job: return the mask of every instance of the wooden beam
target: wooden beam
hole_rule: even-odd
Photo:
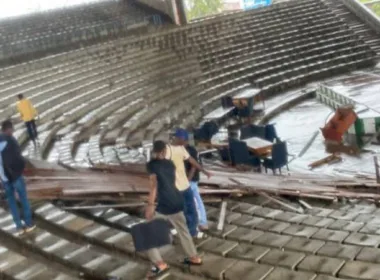
[[[224,227],[226,212],[227,206],[227,202],[225,201],[223,201],[221,205],[219,218],[217,228],[217,230],[222,231]]]
[[[301,199],[298,200],[300,204],[304,206],[305,208],[311,210],[309,209],[313,209],[313,207],[309,204],[303,200]]]
[[[340,161],[342,160],[341,156],[340,156],[336,154],[331,154],[333,155],[330,155],[317,161],[310,163],[309,166],[312,170],[313,169],[322,165],[333,162]]]
[[[380,183],[380,173],[378,160],[377,156],[374,156],[374,163],[375,167],[376,179],[377,183]]]
[[[272,201],[293,212],[294,212],[298,213],[303,214],[304,212],[302,208],[300,209],[292,206],[284,202],[279,199],[277,199],[263,192],[258,192],[258,194]]]
[[[122,208],[137,207],[141,207],[145,205],[145,203],[141,202],[137,202],[135,203],[131,203],[117,204],[99,205],[93,205],[77,206],[65,207],[61,207],[65,210],[80,210],[95,209],[99,209],[118,208]]]

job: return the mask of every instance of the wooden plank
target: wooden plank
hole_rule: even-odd
[[[319,160],[313,162],[309,164],[309,167],[312,169],[319,167],[325,164],[331,163],[332,162],[341,161],[342,159],[342,157],[336,154],[333,154]]]
[[[377,183],[380,183],[380,169],[377,156],[374,156],[374,163],[375,167],[376,179]]]
[[[219,218],[218,220],[217,229],[218,231],[222,231],[224,227],[226,212],[227,206],[227,202],[225,201],[223,201],[221,205]]]
[[[297,197],[311,197],[325,199],[333,199],[337,197],[352,197],[368,199],[379,199],[380,195],[377,190],[380,186],[376,181],[376,177],[368,175],[363,178],[355,177],[355,173],[352,177],[329,176],[321,174],[311,174],[293,173],[289,176],[275,176],[257,173],[236,171],[233,167],[206,166],[215,175],[209,179],[201,175],[200,190],[203,196],[223,197],[233,194],[242,195],[256,193],[261,193],[267,195],[291,195]],[[117,168],[115,172],[102,171],[102,169],[96,170],[83,170],[77,171],[38,169],[31,171],[26,177],[28,192],[33,199],[71,199],[76,200],[87,198],[94,200],[104,198],[108,200],[124,200],[128,197],[140,199],[149,192],[147,174],[142,172],[141,165],[131,165],[127,168]],[[135,172],[140,169],[140,173]]]
[[[300,214],[304,213],[303,209],[302,208],[298,208],[294,207],[291,205],[284,202],[279,199],[277,199],[269,195],[264,192],[259,192],[257,193],[264,197],[285,208],[292,212],[300,213]]]
[[[137,202],[133,203],[128,203],[118,204],[100,205],[90,205],[78,206],[66,207],[62,207],[62,209],[67,210],[76,210],[95,209],[100,209],[119,208],[140,207],[144,206],[147,203],[140,202]]]

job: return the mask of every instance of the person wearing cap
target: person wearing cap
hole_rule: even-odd
[[[181,191],[184,199],[184,212],[186,219],[187,225],[189,229],[191,235],[195,238],[201,237],[202,235],[198,235],[198,214],[195,202],[195,198],[187,176],[185,165],[185,161],[189,163],[193,167],[203,173],[209,178],[212,174],[205,170],[194,158],[190,156],[184,145],[188,140],[188,134],[186,130],[180,128],[176,130],[174,140],[172,145],[168,145],[166,151],[166,158],[172,160],[176,168],[176,185],[177,189]]]
[[[149,174],[150,184],[150,192],[148,198],[148,204],[145,211],[145,216],[148,221],[156,217],[170,222],[176,230],[186,257],[183,261],[184,264],[191,265],[202,265],[202,260],[198,255],[192,238],[189,232],[184,214],[184,202],[182,193],[175,187],[176,175],[175,165],[171,160],[165,159],[167,146],[165,142],[156,140],[153,144],[153,158],[147,165],[147,170]],[[159,250],[156,247],[147,251],[148,256],[153,265],[152,269],[148,275],[148,279],[154,278],[165,273],[170,267],[164,262]]]

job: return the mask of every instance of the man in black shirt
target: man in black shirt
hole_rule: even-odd
[[[153,145],[153,149],[154,157],[147,165],[150,181],[150,191],[145,214],[147,221],[155,217],[167,220],[172,224],[178,233],[179,238],[184,251],[187,256],[183,263],[194,265],[198,265],[202,264],[202,260],[197,256],[197,252],[190,234],[188,230],[185,217],[183,212],[184,206],[183,197],[179,190],[175,187],[175,167],[172,161],[165,159],[166,151],[166,144],[162,141],[156,141]],[[148,255],[154,266],[148,278],[156,277],[170,268],[163,260],[158,249],[148,249]],[[157,205],[155,208],[155,202],[157,198]]]
[[[207,216],[204,204],[199,192],[198,183],[200,178],[200,174],[198,170],[192,166],[189,162],[185,161],[185,166],[188,179],[190,183],[190,186],[193,192],[194,197],[198,212],[198,225],[200,230],[208,230],[208,225]],[[196,160],[200,164],[199,155],[197,151],[196,148],[188,143],[188,133],[183,138],[181,143],[186,149],[190,156]]]

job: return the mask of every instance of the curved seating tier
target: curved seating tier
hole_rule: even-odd
[[[343,204],[334,202],[321,208],[308,201],[312,206],[301,213],[295,212],[271,199],[261,196],[253,196],[234,200],[228,199],[224,227],[222,231],[216,229],[219,213],[218,205],[206,205],[210,228],[208,232],[208,237],[196,244],[197,249],[202,256],[205,266],[187,269],[178,264],[178,258],[182,256],[176,234],[173,246],[162,248],[162,254],[172,267],[168,279],[184,280],[217,279],[261,279],[266,280],[277,279],[332,279],[378,279],[379,250],[379,211],[374,204]],[[0,248],[0,263],[2,268],[0,275],[2,279],[48,280],[101,279],[143,279],[149,266],[141,254],[136,254],[129,228],[145,221],[140,216],[110,207],[106,209],[101,208],[69,210],[50,203],[41,202],[32,208],[37,228],[26,236],[20,237],[15,234],[12,218],[8,212],[0,207],[0,236],[3,243]]]
[[[235,94],[246,88],[253,87],[259,88],[265,97],[351,70],[372,65],[375,61],[376,42],[369,43],[351,23],[337,16],[333,3],[341,0],[295,0],[248,12],[240,12],[202,20],[184,27],[170,29],[137,38],[120,38],[0,69],[0,118],[14,118],[17,139],[25,145],[24,154],[30,157],[54,158],[66,166],[75,168],[97,164],[120,164],[146,161],[142,148],[135,147],[153,139],[166,139],[170,130],[177,126],[188,127],[198,123],[202,116],[218,106],[221,97]],[[207,205],[210,226],[209,237],[197,245],[206,265],[178,272],[174,251],[177,247],[164,251],[164,257],[173,266],[167,279],[266,279],[379,279],[379,212],[374,205],[347,205],[333,204],[334,209],[312,207],[301,214],[292,212],[265,198],[257,196],[248,200],[228,201],[224,231],[215,230],[220,210],[212,205]],[[102,279],[143,279],[149,266],[133,249],[130,227],[144,220],[116,209],[94,209],[68,212],[50,203],[34,206],[34,213],[37,229],[25,238],[16,237],[9,213],[0,208],[0,253],[1,279],[47,280]],[[23,94],[32,100],[40,114],[40,147],[36,149],[27,139],[24,125],[18,118],[14,106],[16,94]],[[85,26],[92,18],[72,20]],[[28,38],[16,32],[11,39]],[[54,156],[48,156],[51,146],[54,150]],[[0,23],[0,36],[4,32]]]
[[[11,57],[24,56],[28,54],[32,57],[38,53],[56,51],[60,51],[64,48],[71,48],[75,45],[85,44],[89,42],[94,42],[127,34],[130,29],[134,27],[140,27],[154,21],[153,18],[158,16],[144,10],[135,5],[133,1],[128,0],[126,1],[102,1],[98,3],[86,4],[68,8],[45,12],[0,21],[0,60],[7,59]]]
[[[103,154],[103,147],[111,145],[110,151],[122,149],[161,137],[174,126],[191,126],[197,123],[201,117],[217,107],[221,97],[235,94],[245,88],[254,87],[261,90],[262,96],[267,97],[329,76],[372,65],[375,60],[375,53],[344,20],[334,14],[325,1],[302,0],[285,2],[266,8],[229,14],[180,27],[132,38],[125,37],[0,69],[0,117],[17,119],[14,106],[15,95],[23,94],[32,100],[40,114],[40,129],[42,134],[41,153],[46,155],[52,142],[61,142],[59,150],[61,161],[68,165],[76,164],[75,153],[77,144],[89,141],[88,158],[94,162],[103,162],[107,156]],[[22,143],[27,139],[22,123],[17,123],[17,136]]]

